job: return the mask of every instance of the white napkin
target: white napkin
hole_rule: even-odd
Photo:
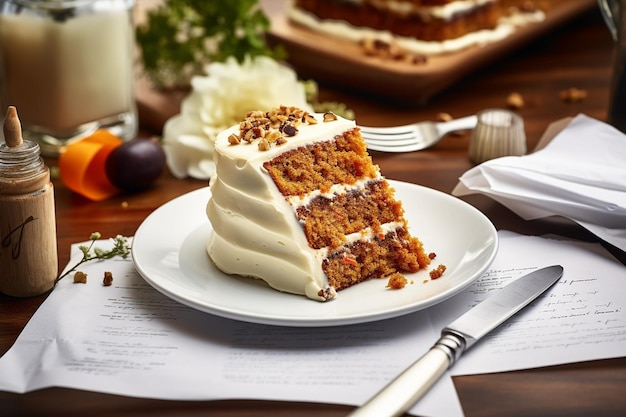
[[[525,219],[529,220],[557,215],[571,219],[601,238],[622,250],[626,250],[626,136],[611,126],[583,115],[578,115],[543,148],[529,155],[504,157],[488,161],[467,171],[460,179],[452,194],[458,196],[482,193],[501,203]]]

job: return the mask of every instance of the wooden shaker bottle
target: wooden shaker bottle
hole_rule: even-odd
[[[39,295],[53,288],[58,272],[55,211],[53,186],[50,180],[50,171],[41,158],[39,145],[27,140],[23,142],[20,122],[15,107],[10,106],[8,110],[4,126],[5,143],[0,145],[0,292],[11,296],[22,297]]]

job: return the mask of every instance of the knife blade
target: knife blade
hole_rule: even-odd
[[[461,355],[482,337],[500,325],[543,293],[561,278],[564,268],[558,264],[540,269],[518,278],[472,308],[443,329],[441,336],[431,349],[362,406],[354,410],[348,417],[397,417],[406,411],[425,394],[444,373],[451,366],[459,359]]]

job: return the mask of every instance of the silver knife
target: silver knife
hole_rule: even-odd
[[[361,407],[350,413],[348,417],[398,417],[406,411],[425,394],[444,373],[451,366],[458,360],[461,355],[481,338],[497,327],[540,295],[560,279],[563,273],[563,268],[560,264],[540,269],[521,277],[510,283],[471,309],[442,330],[442,335],[430,350]]]

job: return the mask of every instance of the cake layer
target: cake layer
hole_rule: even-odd
[[[369,279],[388,276],[396,272],[415,272],[430,265],[430,259],[424,252],[422,243],[416,237],[411,237],[405,228],[400,228],[381,237],[376,237],[370,240],[361,240],[349,245],[329,254],[328,258],[323,261],[323,270],[329,278],[329,283],[338,291]]]
[[[364,142],[355,139],[359,136],[358,130],[353,128],[338,135],[305,147],[288,151],[263,164],[279,189],[285,196],[301,196],[318,190],[322,193],[328,193],[334,184],[343,184],[352,185],[362,178],[368,179],[376,178],[378,174],[378,168],[373,165]]]
[[[332,249],[347,243],[347,236],[367,230],[371,234],[378,235],[382,233],[382,225],[395,222],[402,217],[404,212],[400,203],[393,198],[388,182],[380,180],[370,181],[363,187],[356,187],[342,194],[334,194],[329,197],[321,195],[311,200],[309,204],[297,208],[298,219],[301,223],[309,244],[312,248],[317,249],[328,247]]]

